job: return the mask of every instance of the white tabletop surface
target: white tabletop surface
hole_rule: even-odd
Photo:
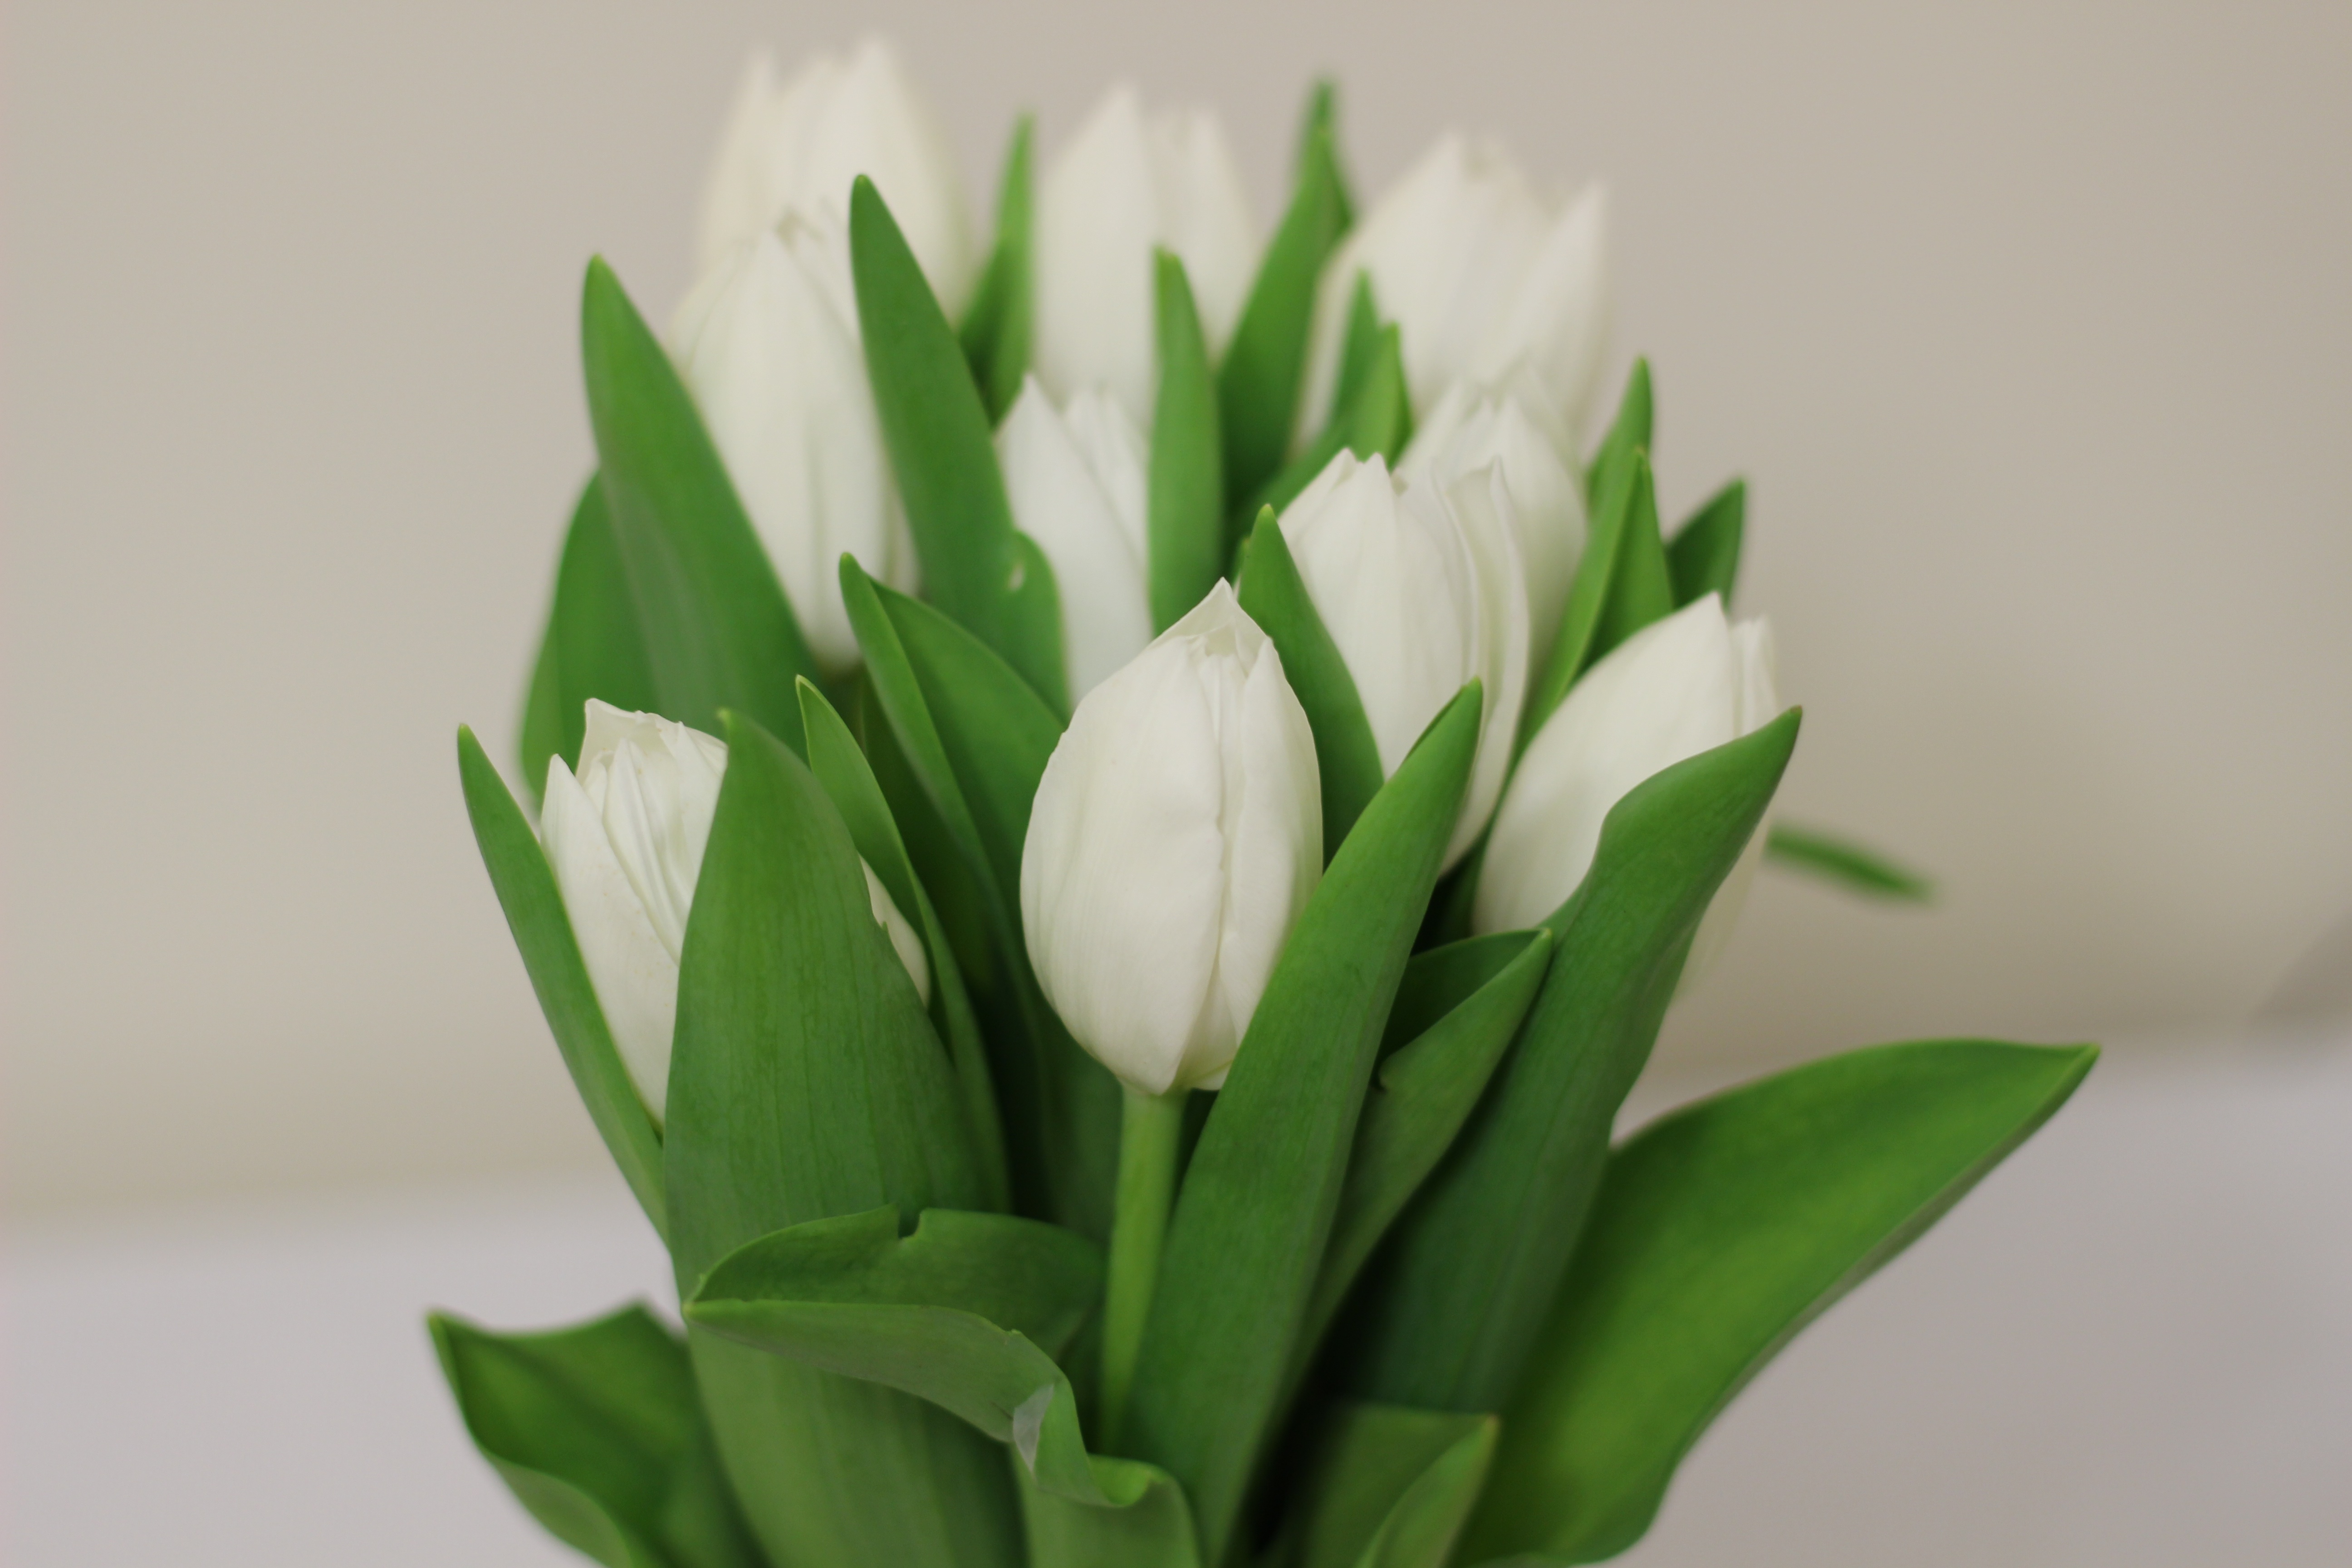
[[[1811,1328],[1736,1403],[1685,1465],[1653,1535],[1623,1561],[1647,1568],[1882,1568],[2341,1564],[2352,1561],[2352,1042],[2301,1040],[2181,1064],[2102,1066],[2070,1108],[1923,1241]],[[511,1329],[562,1324],[664,1289],[665,1262],[616,1178],[573,1178],[446,1191],[208,1206],[20,1229],[6,1246],[1,1560],[15,1568],[521,1568],[581,1561],[541,1536],[468,1447],[449,1408],[420,1320],[432,1306]]]

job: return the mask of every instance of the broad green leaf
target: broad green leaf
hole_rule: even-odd
[[[527,689],[520,724],[519,749],[523,778],[536,803],[542,798],[549,760],[562,752],[563,744],[562,707],[555,619],[559,608],[551,605]]]
[[[1401,328],[1393,323],[1381,327],[1375,342],[1373,362],[1348,405],[1347,445],[1361,461],[1379,457],[1393,467],[1411,437],[1412,422],[1401,345]]]
[[[1517,745],[1522,752],[1565,697],[1591,654],[1611,597],[1621,545],[1633,505],[1640,465],[1629,460],[1612,464],[1591,512],[1586,542],[1571,583],[1561,622],[1545,668],[1531,687],[1520,722]]]
[[[895,1205],[903,1212],[982,1206],[987,1193],[950,1063],[871,908],[851,836],[806,765],[759,726],[737,717],[728,724],[729,758],[683,945],[666,1144],[671,1249],[680,1299],[690,1299],[705,1272],[743,1243],[797,1224]],[[698,1331],[689,1335],[705,1404],[736,1491],[771,1558],[856,1567],[1018,1562],[1018,1528],[1009,1479],[986,1440],[921,1400],[761,1353]]]
[[[1411,437],[1412,418],[1397,326],[1381,326],[1372,307],[1369,279],[1360,276],[1351,306],[1347,338],[1340,363],[1332,420],[1253,500],[1246,515],[1254,519],[1265,506],[1281,510],[1313,481],[1342,449],[1351,451],[1362,461],[1377,456],[1392,464]]]
[[[852,188],[850,226],[852,261],[864,352],[887,448],[921,565],[926,592],[943,612],[1003,657],[1058,712],[1068,709],[1057,599],[1042,552],[1022,550],[992,444],[990,418],[955,336],[895,221],[869,180],[861,175]]]
[[[1237,596],[1243,608],[1267,636],[1281,657],[1284,673],[1314,732],[1320,780],[1325,858],[1328,861],[1383,782],[1378,750],[1354,681],[1310,598],[1271,508],[1260,512]]]
[[[1381,321],[1369,271],[1359,271],[1351,287],[1334,389],[1332,424],[1343,424],[1346,411],[1354,404],[1380,359]]]
[[[1160,1469],[1138,1462],[1097,1457],[1092,1463],[1108,1505],[1089,1504],[1049,1490],[1034,1480],[1024,1485],[1021,1496],[1032,1568],[1202,1568],[1192,1513],[1181,1488]]]
[[[1737,580],[1744,528],[1746,494],[1744,479],[1735,479],[1725,485],[1680,526],[1667,547],[1676,605],[1688,605],[1712,591],[1719,595],[1727,609]]]
[[[1471,1531],[1475,1552],[1539,1552],[1573,1563],[1613,1555],[1647,1530],[1677,1463],[1717,1414],[1799,1330],[1924,1232],[2062,1105],[2094,1065],[2095,1047],[2045,1048],[1965,1039],[1880,1047],[1821,1060],[1700,1102],[1652,1123],[1612,1155],[1588,1231],[1507,1416],[1493,1482]]]
[[[1339,230],[1343,233],[1353,225],[1354,205],[1337,151],[1339,143],[1339,89],[1335,79],[1325,77],[1314,82],[1302,121],[1297,155],[1298,180],[1306,180],[1320,142],[1332,161],[1334,184],[1339,204]]]
[[[590,263],[583,302],[583,351],[589,405],[601,465],[601,484],[619,562],[634,605],[656,711],[710,733],[718,731],[722,709],[746,714],[781,733],[797,734],[794,676],[820,674],[773,570],[677,371],[602,258]]]
[[[1220,578],[1228,552],[1224,537],[1223,494],[1217,395],[1200,320],[1181,260],[1163,248],[1155,254],[1156,336],[1160,374],[1150,457],[1148,510],[1149,597],[1155,632],[1163,631],[1196,605]]]
[[[1411,959],[1385,1029],[1387,1046],[1359,1123],[1337,1214],[1309,1307],[1302,1347],[1311,1354],[1381,1237],[1453,1142],[1516,1033],[1552,959],[1549,931],[1496,933],[1429,950]],[[1305,1354],[1294,1360],[1294,1378],[1304,1371]]]
[[[1002,660],[931,607],[881,587],[845,558],[842,570],[845,601],[866,662],[866,676],[897,746],[979,897],[995,954],[989,984],[973,984],[986,1029],[1018,1208],[1097,1238],[1107,1234],[1117,1156],[1120,1093],[1116,1080],[1071,1040],[1035,985],[1021,931],[1016,889],[1030,805],[1061,730],[1060,721]]]
[[[1592,869],[1548,926],[1558,948],[1517,1039],[1445,1160],[1423,1185],[1368,1269],[1341,1348],[1349,1386],[1366,1397],[1430,1408],[1477,1411],[1503,1408],[1534,1346],[1600,1180],[1612,1119],[1648,1055],[1700,918],[1763,816],[1794,745],[1800,716],[1792,710],[1756,732],[1666,768],[1625,795],[1605,818]]]
[[[1000,181],[994,247],[961,326],[960,341],[992,424],[1001,419],[1017,396],[1027,368],[1034,322],[1034,280],[1032,264],[1032,119],[1024,114],[1016,122]]]
[[[1874,851],[1826,833],[1777,822],[1769,831],[1765,854],[1775,861],[1859,893],[1895,900],[1923,903],[1932,901],[1935,890],[1931,878],[1903,867]]]
[[[1496,1417],[1343,1402],[1333,1406],[1313,1450],[1286,1533],[1294,1568],[1442,1568],[1479,1494],[1496,1447]]]
[[[1630,459],[1634,478],[1622,529],[1618,537],[1615,567],[1601,617],[1594,635],[1589,662],[1595,662],[1639,630],[1672,614],[1675,606],[1672,577],[1661,531],[1655,499],[1654,477],[1645,452],[1636,451]]]
[[[933,1026],[949,1047],[991,1210],[1003,1210],[1012,1204],[1003,1132],[984,1045],[957,959],[935,910],[915,871],[888,805],[856,739],[822,693],[805,680],[798,687],[809,768],[843,819],[862,858],[872,868],[902,913],[909,913],[923,935],[932,979],[930,1015]]]
[[[1228,513],[1235,527],[1234,545],[1256,512],[1245,503],[1280,470],[1297,419],[1318,279],[1328,258],[1349,226],[1348,198],[1331,133],[1310,114],[1290,205],[1269,245],[1217,375]]]
[[[548,1024],[593,1122],[658,1234],[667,1235],[662,1134],[628,1077],[593,989],[551,868],[528,821],[469,729],[460,727],[457,746],[461,784],[480,853]]]
[[[1364,813],[1304,909],[1272,973],[1182,1179],[1142,1347],[1124,1434],[1135,1457],[1160,1465],[1185,1488],[1208,1561],[1221,1561],[1269,1431],[1339,1202],[1350,1149],[1386,1019],[1464,794],[1480,721],[1480,689],[1473,681],[1441,712]]]
[[[635,606],[611,525],[601,479],[592,477],[579,500],[562,549],[548,624],[534,677],[522,742],[525,783],[536,798],[543,795],[548,761],[554,754],[574,768],[584,736],[584,703],[593,697],[630,711],[657,710],[661,702],[636,617]]]
[[[1636,358],[1612,424],[1585,474],[1588,503],[1596,504],[1635,452],[1654,448],[1654,402],[1651,372],[1646,358]]]
[[[541,1333],[500,1335],[439,1313],[427,1319],[439,1359],[471,1438],[524,1506],[551,1532],[608,1568],[756,1568],[760,1562],[720,1476],[704,1424],[686,1347],[643,1308],[634,1306],[579,1327]]]

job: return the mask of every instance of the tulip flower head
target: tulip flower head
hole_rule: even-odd
[[[1321,877],[1322,828],[1318,774],[1311,730],[1270,641],[1220,582],[1202,603],[1083,700],[1048,763],[1034,803],[1022,860],[1020,899],[1027,948],[1040,986],[1076,1039],[1129,1086],[1150,1095],[1221,1085],[1292,926]]]
[[[683,300],[673,326],[673,356],[776,572],[803,636],[829,674],[855,670],[860,656],[839,587],[838,559],[846,552],[877,580],[911,593],[919,576],[916,548],[896,490],[863,360],[845,253],[826,221],[795,214],[730,252]]]
[[[1610,322],[1605,194],[1597,184],[1569,203],[1541,196],[1500,145],[1448,133],[1388,190],[1332,256],[1320,283],[1298,438],[1303,443],[1329,418],[1350,298],[1360,274],[1369,274],[1377,310],[1400,326],[1409,398],[1417,416],[1431,409],[1446,386],[1463,376],[1493,382],[1519,363],[1541,384],[1569,437],[1580,433],[1591,410]]]
[[[542,816],[543,846],[595,996],[625,1068],[657,1125],[664,1120],[683,940],[727,763],[727,747],[717,739],[656,715],[630,712],[591,700],[577,773],[551,757]],[[928,1005],[930,975],[923,944],[873,871],[862,862],[872,911]]]
[[[1239,318],[1258,262],[1257,231],[1235,161],[1218,118],[1207,110],[1166,111],[1147,117],[1135,89],[1123,84],[1112,89],[1046,170],[1036,192],[1034,239],[1035,313],[1032,365],[1050,391],[1063,399],[1087,388],[1108,388],[1139,425],[1149,426],[1156,400],[1154,250],[1171,249],[1184,265],[1212,357],[1221,353]]]
[[[1480,933],[1538,925],[1549,921],[1574,892],[1593,862],[1604,817],[1618,800],[1653,773],[1758,729],[1779,714],[1769,627],[1760,617],[1729,624],[1717,595],[1710,594],[1629,637],[1581,677],[1528,745],[1496,815],[1475,903],[1474,925]],[[1686,982],[1703,971],[1737,914],[1766,834],[1761,825],[1717,896],[1685,967]]]
[[[1432,479],[1401,482],[1377,456],[1364,461],[1342,450],[1280,515],[1281,531],[1313,604],[1351,676],[1370,728],[1384,775],[1393,774],[1428,724],[1469,679],[1483,682],[1482,731],[1470,784],[1445,859],[1450,867],[1475,843],[1502,789],[1527,679],[1528,612],[1509,498],[1500,471],[1490,465],[1442,488]]]
[[[1133,658],[1151,640],[1147,537],[1148,442],[1126,410],[1105,391],[1081,391],[1058,411],[1036,377],[1030,376],[996,434],[997,451],[1015,524],[1042,549],[1054,573],[1062,613],[1069,690],[1079,699]]]
[[[887,42],[868,37],[844,58],[821,53],[788,81],[780,81],[772,58],[764,49],[752,56],[709,176],[702,202],[698,269],[708,273],[737,247],[774,227],[790,211],[827,219],[844,236],[851,186],[860,174],[873,179],[945,310],[960,311],[975,280],[980,259],[958,170],[938,120]]]

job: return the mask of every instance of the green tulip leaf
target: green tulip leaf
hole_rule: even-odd
[[[644,1308],[634,1306],[573,1329],[520,1335],[493,1333],[441,1313],[427,1320],[439,1359],[470,1437],[531,1515],[561,1540],[609,1568],[756,1568],[760,1562],[722,1480],[705,1426],[686,1347]]]
[[[537,798],[543,795],[549,757],[560,754],[567,767],[576,767],[585,729],[585,702],[593,697],[628,711],[657,710],[660,703],[628,579],[620,557],[600,479],[591,478],[578,502],[562,551],[552,604],[529,701],[522,742],[526,783]]]
[[[798,734],[794,676],[820,674],[776,575],[684,385],[666,353],[601,258],[589,265],[583,306],[583,349],[589,405],[601,466],[601,483],[618,561],[627,583],[656,712],[714,733],[722,709],[748,714],[779,733]],[[570,637],[560,644],[567,701],[573,694]],[[621,636],[605,624],[591,637]]]
[[[1197,1568],[1202,1565],[1190,1508],[1181,1489],[1163,1470],[1137,1461],[1092,1457],[1093,1479],[1106,1500],[1098,1505],[1051,1490],[1036,1479],[1027,1479],[1021,1493],[1031,1568]]]
[[[1042,553],[1022,550],[992,439],[990,417],[957,340],[898,226],[870,180],[861,175],[852,188],[850,225],[852,265],[865,357],[885,441],[929,593],[940,610],[1000,655],[1058,712],[1068,709],[1058,602]]]
[[[667,1235],[662,1134],[628,1076],[593,991],[550,865],[526,817],[469,729],[460,727],[457,746],[461,785],[479,851],[558,1048],[593,1123],[657,1233]]]
[[[1353,295],[1336,384],[1332,416],[1323,430],[1256,493],[1237,523],[1244,527],[1267,506],[1280,511],[1300,494],[1342,450],[1351,451],[1362,461],[1378,456],[1392,465],[1411,437],[1412,417],[1402,355],[1400,330],[1393,324],[1382,325],[1376,311],[1369,276],[1360,274]]]
[[[1306,905],[1279,957],[1187,1167],[1171,1223],[1122,1436],[1135,1457],[1160,1465],[1185,1488],[1208,1561],[1221,1562],[1270,1430],[1343,1185],[1350,1149],[1387,1018],[1465,790],[1480,721],[1480,689],[1472,681],[1436,718],[1363,815]]]
[[[1016,890],[1030,805],[1061,731],[1060,721],[1003,661],[935,609],[877,584],[845,557],[841,567],[845,601],[866,660],[867,679],[898,756],[919,786],[924,806],[957,855],[953,871],[975,892],[993,954],[991,985],[973,985],[986,1030],[1017,1207],[1097,1239],[1108,1233],[1120,1112],[1118,1081],[1072,1041],[1036,986],[1022,934]],[[926,871],[926,885],[942,886],[940,873]]]
[[[1734,479],[1726,484],[1679,527],[1667,548],[1675,605],[1689,605],[1711,591],[1719,595],[1727,609],[1731,603],[1740,559],[1746,505],[1745,480]]]
[[[1654,448],[1654,398],[1651,371],[1646,358],[1637,358],[1632,368],[1615,416],[1585,473],[1588,503],[1595,506],[1613,480],[1619,479],[1634,453]]]
[[[1314,734],[1320,778],[1325,857],[1328,862],[1384,782],[1376,743],[1353,679],[1310,598],[1271,508],[1260,511],[1237,595],[1240,605],[1276,646],[1290,687],[1298,699]]]
[[[1301,183],[1308,176],[1313,160],[1320,153],[1332,159],[1331,175],[1338,202],[1338,229],[1341,233],[1353,226],[1354,204],[1338,152],[1339,142],[1339,87],[1334,78],[1320,78],[1313,84],[1302,120],[1297,153],[1297,174]]]
[[[1226,558],[1217,392],[1193,296],[1181,259],[1163,248],[1155,257],[1156,331],[1160,379],[1153,422],[1148,480],[1148,595],[1155,631],[1164,631],[1202,601],[1221,576]]]
[[[982,1170],[989,1209],[1003,1210],[1012,1204],[1003,1139],[984,1042],[953,952],[934,907],[918,878],[887,801],[866,758],[845,722],[817,689],[803,680],[798,688],[810,770],[842,816],[861,858],[872,868],[902,914],[909,914],[923,936],[932,978],[931,1021],[950,1051]]]
[[[1604,615],[1610,607],[1622,542],[1628,531],[1642,466],[1630,459],[1612,464],[1591,514],[1586,542],[1571,582],[1560,625],[1545,668],[1531,686],[1522,714],[1517,745],[1522,752],[1563,699],[1593,654]]]
[[[1881,1047],[1822,1059],[1702,1101],[1654,1122],[1612,1154],[1590,1226],[1506,1419],[1493,1480],[1470,1531],[1475,1552],[1539,1552],[1559,1562],[1591,1562],[1623,1551],[1649,1527],[1676,1465],[1717,1414],[1800,1329],[1925,1231],[2062,1106],[2094,1064],[2095,1047],[2047,1048],[1967,1039]]]
[[[1648,1056],[1700,919],[1762,817],[1794,747],[1800,716],[1794,709],[1755,732],[1668,767],[1627,793],[1606,816],[1591,870],[1550,921],[1558,949],[1516,1040],[1445,1160],[1423,1184],[1368,1269],[1343,1348],[1349,1387],[1381,1402],[1465,1411],[1502,1409],[1534,1347],[1600,1181],[1612,1119]]]
[[[961,343],[992,424],[1001,420],[1017,396],[1028,364],[1034,324],[1032,119],[1025,115],[1017,120],[1000,181],[994,247],[960,328]]]
[[[1349,226],[1349,203],[1329,127],[1317,124],[1311,110],[1292,199],[1261,263],[1217,377],[1228,513],[1237,526],[1234,544],[1257,510],[1244,503],[1280,471],[1292,437],[1304,381],[1318,286],[1325,263]]]
[[[1384,1053],[1358,1126],[1339,1204],[1310,1305],[1303,1344],[1311,1354],[1377,1244],[1451,1145],[1515,1036],[1552,959],[1549,931],[1499,932],[1428,950],[1411,959],[1385,1029]]]
[[[1286,1528],[1289,1563],[1297,1568],[1443,1568],[1475,1502],[1496,1449],[1497,1422],[1494,1416],[1343,1402],[1332,1407],[1308,1462],[1295,1511]]]
[[[1926,903],[1934,900],[1935,888],[1932,879],[1876,852],[1831,834],[1778,822],[1768,832],[1766,856],[1777,863],[1866,896],[1904,902]]]
[[[951,1064],[871,906],[852,836],[805,763],[754,722],[730,716],[728,761],[683,943],[665,1152],[673,1264],[681,1300],[690,1300],[705,1273],[742,1244],[794,1225],[880,1207],[979,1209],[988,1194]],[[768,1355],[697,1330],[688,1338],[718,1447],[753,1528],[773,1561],[1012,1566],[1021,1556],[1013,1491],[991,1445],[942,1411],[901,1393]]]
[[[1401,345],[1401,328],[1392,322],[1381,328],[1374,345],[1372,364],[1355,389],[1348,406],[1346,446],[1362,461],[1378,456],[1392,468],[1412,437],[1412,421]]]
[[[1669,563],[1660,529],[1654,475],[1645,452],[1636,451],[1631,459],[1633,479],[1622,529],[1618,537],[1615,566],[1601,618],[1593,637],[1591,661],[1598,660],[1637,632],[1672,614],[1676,605]]]

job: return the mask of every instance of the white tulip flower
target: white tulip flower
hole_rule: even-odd
[[[1417,415],[1430,409],[1446,386],[1464,376],[1491,383],[1519,364],[1542,386],[1568,439],[1580,437],[1591,411],[1611,320],[1605,192],[1594,184],[1571,202],[1549,201],[1535,189],[1501,145],[1448,133],[1388,190],[1335,252],[1321,279],[1297,438],[1302,445],[1329,418],[1348,313],[1359,274],[1369,274],[1379,314],[1400,326],[1409,399]]]
[[[1039,380],[1030,375],[995,436],[1000,462],[1015,524],[1040,546],[1053,570],[1061,608],[1070,693],[1077,700],[1131,660],[1151,639],[1147,542],[1148,442],[1120,404],[1101,390],[1081,391],[1057,411]]]
[[[868,37],[844,58],[821,53],[790,80],[780,82],[772,58],[763,49],[751,58],[707,181],[699,225],[698,271],[709,272],[740,245],[774,227],[790,212],[824,216],[845,238],[851,186],[860,174],[871,177],[942,304],[952,318],[968,300],[980,263],[961,181],[949,142],[934,113],[886,41]]]
[[[1416,431],[1399,461],[1397,471],[1410,481],[1426,476],[1444,486],[1489,466],[1499,466],[1508,488],[1529,616],[1529,669],[1545,669],[1588,532],[1583,489],[1528,398],[1517,391],[1487,388],[1465,379],[1451,385]]]
[[[1384,776],[1393,774],[1430,721],[1474,677],[1483,683],[1482,731],[1469,786],[1444,862],[1450,868],[1475,841],[1502,791],[1527,681],[1528,612],[1508,494],[1501,472],[1489,466],[1442,488],[1426,476],[1414,484],[1397,480],[1378,456],[1361,462],[1344,449],[1282,512],[1279,525],[1303,583],[1353,680],[1370,724]]]
[[[1048,168],[1037,188],[1034,209],[1034,324],[1031,364],[1051,393],[1062,399],[1089,388],[1108,388],[1141,426],[1150,425],[1157,393],[1154,248],[1171,249],[1183,263],[1213,360],[1223,352],[1244,307],[1259,257],[1257,230],[1233,153],[1217,117],[1206,110],[1166,111],[1147,118],[1134,89],[1122,85],[1114,87]]]
[[[920,575],[912,536],[898,497],[866,374],[846,269],[834,233],[817,219],[793,213],[779,226],[740,246],[694,288],[679,309],[671,334],[675,361],[768,553],[803,633],[824,669],[835,676],[856,668],[860,654],[839,589],[838,561],[847,552],[876,579],[912,593]]]
[[[1048,763],[1034,803],[1021,868],[1021,905],[1028,953],[1042,989],[1075,1038],[1139,1093],[1221,1086],[1291,928],[1322,875],[1320,784],[1312,733],[1270,641],[1220,582],[1200,605],[1083,700]]]
[[[664,1120],[683,939],[727,762],[727,747],[715,738],[656,715],[625,711],[592,699],[577,774],[551,757],[542,816],[542,841],[593,992],[625,1067],[657,1126]],[[862,862],[871,910],[928,1006],[930,972],[922,942],[871,869]]]
[[[1574,892],[1592,865],[1606,813],[1629,791],[1664,768],[1758,730],[1779,714],[1769,627],[1760,617],[1729,624],[1717,595],[1710,594],[1629,637],[1584,674],[1528,745],[1496,815],[1475,902],[1474,926],[1480,933],[1534,926],[1549,920]],[[1685,967],[1685,984],[1692,983],[1707,965],[1735,920],[1767,834],[1761,823],[1706,914]]]

